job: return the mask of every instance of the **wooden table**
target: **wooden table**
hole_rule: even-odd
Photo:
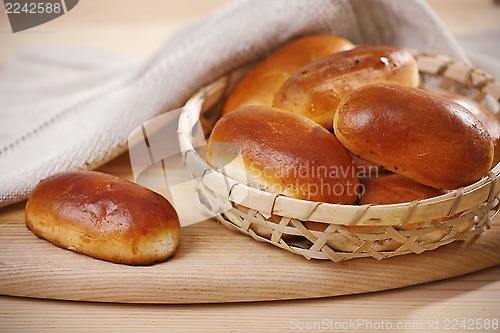
[[[0,296],[0,332],[47,330],[51,332],[86,331],[186,331],[190,332],[253,331],[282,331],[312,328],[334,331],[367,331],[377,329],[398,331],[433,332],[448,330],[464,330],[463,323],[475,329],[480,322],[484,327],[490,323],[490,328],[476,331],[500,331],[497,325],[500,318],[500,266],[448,280],[383,292],[309,300],[197,305],[145,305],[57,301]],[[147,0],[139,5],[133,1],[111,0],[106,1],[86,0],[80,2],[77,8],[68,14],[45,25],[26,32],[14,35],[10,33],[5,17],[0,14],[0,59],[4,59],[21,47],[38,43],[89,46],[140,57],[149,55],[163,43],[164,39],[185,22],[207,13],[223,4],[224,0],[194,0],[184,2],[181,8],[176,1]],[[434,0],[429,3],[436,9],[454,34],[462,35],[486,31],[500,28],[499,11],[490,0]],[[123,155],[100,169],[117,175],[128,176],[128,155]],[[11,208],[0,210],[0,216],[13,212]],[[104,8],[115,11],[117,15],[109,15]],[[127,36],[127,41],[117,38],[118,34]],[[104,6],[103,10],[97,10],[99,5]]]

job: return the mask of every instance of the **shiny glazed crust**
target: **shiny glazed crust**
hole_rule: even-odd
[[[139,185],[114,176],[96,172],[81,171],[56,174],[41,181],[31,194],[26,206],[26,225],[36,235],[60,247],[85,254],[92,257],[117,263],[140,265],[163,261],[175,253],[179,241],[180,227],[177,213],[167,200],[158,194]]]
[[[232,92],[225,104],[223,110],[223,115],[241,106],[254,105],[271,106],[275,95],[279,90],[282,85],[292,74],[303,66],[311,62],[336,52],[347,50],[355,47],[352,43],[342,38],[332,35],[310,35],[295,40],[285,45],[254,66],[251,71],[247,74]]]
[[[335,111],[341,99],[351,91],[366,84],[378,82],[393,82],[416,87],[419,81],[417,64],[412,55],[403,49],[387,46],[359,46],[351,50],[337,53],[311,63],[301,68],[284,83],[274,99],[273,107],[303,115],[315,121],[327,129],[331,131]]]
[[[405,177],[395,174],[388,173],[376,177],[366,178],[362,180],[363,189],[363,193],[358,203],[359,205],[370,204],[378,205],[408,202],[435,197],[446,193],[446,191],[423,185]]]
[[[267,107],[255,106],[247,106],[234,111],[222,117],[215,126],[209,139],[207,159],[210,164],[229,176],[261,190],[307,200],[332,203],[351,204],[357,200],[359,179],[349,153],[332,134],[314,122],[302,116],[288,112]]]
[[[357,89],[344,98],[341,102],[335,116],[334,127],[335,134],[341,143],[354,154],[370,162],[407,177],[425,185],[441,189],[454,189],[471,184],[486,175],[493,160],[493,143],[486,129],[473,115],[461,106],[442,96],[419,89],[395,84],[372,84]]]
[[[500,123],[496,117],[488,110],[479,103],[467,97],[461,95],[453,94],[442,94],[446,97],[461,105],[477,117],[477,118],[484,126],[487,130],[493,140],[494,144],[494,157],[493,166],[500,162]]]

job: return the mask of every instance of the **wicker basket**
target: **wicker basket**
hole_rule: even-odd
[[[411,253],[421,253],[455,241],[475,236],[489,228],[492,219],[499,209],[499,200],[497,196],[500,190],[500,162],[484,178],[473,184],[434,198],[398,204],[384,205],[342,205],[300,200],[257,190],[227,177],[207,164],[200,149],[193,147],[193,132],[199,120],[207,136],[220,115],[221,105],[227,94],[248,68],[243,68],[224,77],[197,92],[186,104],[179,120],[178,138],[186,167],[196,182],[200,201],[226,227],[236,229],[258,241],[266,242],[309,259],[328,259],[336,262],[361,257],[380,259]],[[500,84],[488,75],[470,65],[436,54],[425,52],[413,52],[419,66],[422,88],[433,91],[446,91],[466,95],[482,103],[496,115],[500,107]],[[305,220],[324,224],[320,232],[305,227]]]

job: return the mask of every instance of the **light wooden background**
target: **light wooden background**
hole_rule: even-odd
[[[415,327],[412,332],[432,332],[443,331],[446,320],[477,319],[484,324],[486,320],[500,319],[500,266],[462,277],[386,292],[312,300],[203,305],[161,305],[107,304],[26,299],[2,296],[0,300],[0,332],[26,331],[71,332],[87,331],[114,332],[165,331],[208,332],[237,331],[288,331],[299,325],[315,322],[322,322],[330,325],[363,319],[378,323],[387,322]],[[13,35],[10,31],[5,14],[0,13],[0,62],[24,46],[53,44],[92,47],[140,58],[153,53],[171,33],[184,24],[209,12],[226,2],[222,0],[146,0],[142,1],[124,0],[82,0],[74,10],[58,19],[31,30]],[[433,0],[429,2],[456,36],[463,36],[500,29],[500,8],[488,0]],[[108,172],[119,174],[126,168],[127,156],[123,156],[102,168]],[[437,320],[440,330],[424,329],[430,324],[435,325]],[[492,332],[500,330],[483,330],[474,331]],[[0,214],[7,212],[0,209]]]

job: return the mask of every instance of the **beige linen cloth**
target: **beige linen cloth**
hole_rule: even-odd
[[[453,57],[466,60],[464,52],[425,2],[420,0],[245,0],[234,2],[182,30],[172,38],[151,58],[140,62],[96,51],[52,48],[25,50],[3,64],[0,70],[0,207],[25,199],[40,180],[58,171],[95,168],[127,148],[127,138],[133,129],[150,119],[166,111],[180,107],[197,89],[236,67],[262,56],[280,44],[296,36],[315,33],[333,33],[344,37],[357,44],[389,44],[416,49],[436,51]]]

